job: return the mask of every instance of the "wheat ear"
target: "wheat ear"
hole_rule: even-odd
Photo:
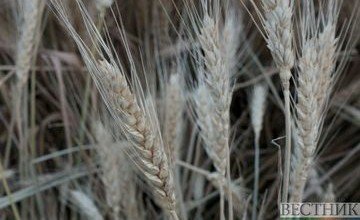
[[[225,21],[221,27],[219,9],[215,3],[211,14],[206,9],[200,30],[199,40],[200,46],[204,53],[202,62],[205,64],[205,71],[200,71],[199,88],[202,82],[205,87],[199,90],[202,94],[198,95],[199,100],[195,101],[199,104],[201,102],[209,102],[205,106],[209,106],[209,109],[204,109],[204,106],[197,105],[198,111],[198,120],[202,134],[207,145],[206,147],[209,156],[213,161],[216,169],[224,179],[227,172],[228,185],[230,182],[230,151],[229,146],[230,124],[230,119],[229,115],[232,96],[232,78],[234,74],[237,60],[236,56],[239,44],[241,25],[235,12],[228,8],[228,14],[225,14]],[[230,193],[229,202],[229,218],[232,219],[232,197]],[[206,128],[204,126],[211,126]],[[225,183],[224,181],[219,181]]]
[[[63,22],[69,33],[76,43],[88,70],[96,84],[105,103],[117,127],[113,131],[117,136],[122,135],[130,144],[129,150],[132,161],[137,165],[143,177],[150,186],[153,194],[157,202],[172,219],[178,219],[176,211],[176,200],[172,172],[169,166],[160,132],[158,120],[152,106],[144,102],[145,99],[142,88],[136,74],[136,67],[123,29],[119,29],[130,65],[131,75],[133,77],[133,90],[138,91],[135,95],[131,90],[125,76],[125,69],[120,63],[115,61],[112,51],[102,38],[95,25],[89,17],[84,5],[79,2],[80,11],[85,18],[84,21],[89,29],[89,35],[98,41],[101,48],[97,48],[98,56],[103,60],[95,60],[94,55],[80,37],[70,22],[65,9],[61,2],[54,0],[53,4],[56,10],[58,16]],[[109,62],[104,59],[106,57]]]
[[[174,172],[175,182],[177,195],[178,207],[181,219],[187,219],[187,213],[185,205],[183,199],[182,191],[180,183],[180,170],[175,167],[175,163],[180,157],[180,148],[183,142],[184,126],[184,120],[183,115],[185,108],[185,101],[183,92],[184,86],[184,80],[182,74],[182,68],[180,63],[178,63],[176,68],[178,69],[174,73],[170,75],[170,79],[165,85],[165,93],[164,98],[165,104],[164,115],[165,113],[164,124],[164,141],[166,145],[167,155],[170,165]]]
[[[110,133],[101,122],[96,122],[94,126],[95,136],[98,143],[97,151],[99,156],[101,168],[101,178],[105,187],[106,199],[107,204],[111,211],[111,215],[114,220],[120,219],[120,213],[127,217],[127,219],[139,219],[140,217],[138,206],[139,202],[136,202],[136,195],[137,191],[135,181],[133,169],[129,169],[130,163],[125,154],[128,142],[114,142]]]
[[[19,9],[20,13],[19,36],[16,47],[15,61],[16,65],[16,81],[13,85],[13,98],[14,102],[13,105],[14,113],[13,117],[16,124],[17,131],[19,138],[19,165],[20,179],[25,178],[29,173],[33,173],[32,167],[28,165],[28,161],[31,159],[29,153],[28,144],[30,143],[28,137],[32,137],[29,133],[29,116],[33,116],[33,114],[29,114],[29,92],[27,86],[28,79],[30,74],[29,73],[32,63],[35,59],[36,55],[37,47],[40,37],[39,33],[41,33],[40,26],[44,4],[43,0],[18,0]],[[23,200],[23,216],[27,211],[27,202]],[[33,120],[31,120],[31,126],[35,126]],[[30,118],[34,119],[34,117]]]
[[[204,51],[204,59],[206,70],[204,73],[204,82],[206,87],[207,93],[202,95],[211,98],[214,111],[211,116],[213,130],[211,135],[214,135],[218,138],[213,138],[213,142],[210,146],[213,151],[215,151],[215,154],[209,155],[213,160],[217,170],[221,175],[225,176],[226,170],[226,164],[228,147],[229,125],[229,108],[231,99],[230,94],[230,82],[225,63],[224,55],[221,48],[220,41],[220,34],[218,21],[206,14],[205,15],[201,31],[201,35],[199,36],[199,40],[201,47]],[[213,157],[216,155],[217,158]]]
[[[24,85],[28,78],[30,67],[34,57],[35,47],[38,42],[39,26],[40,28],[41,17],[44,6],[44,2],[41,0],[28,0],[24,1],[20,1],[20,10],[22,13],[22,22],[19,37],[17,44],[16,53],[16,75],[20,85]]]
[[[121,197],[121,189],[124,189],[123,185],[120,183],[129,177],[125,174],[120,172],[121,164],[125,158],[122,157],[123,152],[121,152],[121,149],[118,149],[113,142],[113,138],[100,122],[96,122],[93,126],[95,131],[95,136],[98,143],[97,151],[99,156],[101,168],[101,178],[103,183],[105,187],[106,200],[107,204],[111,211],[112,217],[115,220],[119,219]]]
[[[172,173],[166,156],[165,151],[159,136],[155,130],[155,133],[149,120],[139,106],[136,98],[130,89],[124,75],[113,65],[105,61],[100,61],[99,64],[100,70],[104,76],[103,81],[104,87],[108,89],[108,104],[110,108],[121,116],[121,123],[123,123],[124,131],[133,144],[136,155],[133,159],[137,163],[146,179],[152,187],[155,196],[159,205],[165,209],[172,218],[177,219],[177,215],[175,210],[176,206],[175,195]]]
[[[253,197],[252,218],[253,220],[257,219],[257,209],[259,189],[260,162],[260,150],[259,143],[260,133],[262,129],[263,123],[263,117],[265,112],[265,108],[267,93],[267,87],[263,84],[257,84],[254,88],[251,95],[250,100],[250,109],[251,123],[254,131],[255,137],[255,158],[254,163],[255,171],[254,190]]]
[[[297,93],[298,91],[298,103],[296,104],[297,118],[296,124],[297,124],[296,130],[299,138],[299,155],[297,155],[297,162],[294,168],[294,178],[291,196],[291,201],[298,202],[302,202],[302,195],[318,143],[319,136],[321,131],[324,112],[330,95],[333,81],[333,73],[335,69],[335,53],[337,49],[337,40],[335,35],[336,27],[337,5],[334,1],[329,1],[328,10],[325,16],[325,20],[320,20],[323,25],[323,30],[319,30],[319,27],[311,27],[312,24],[316,23],[313,17],[307,18],[304,22],[303,36],[304,36],[301,53],[301,57],[299,61],[299,71]],[[307,28],[315,28],[310,30]]]
[[[175,161],[178,159],[178,155],[181,142],[181,136],[183,120],[182,116],[184,111],[185,103],[182,92],[183,86],[183,81],[179,73],[175,73],[170,76],[170,81],[166,84],[165,105],[165,116],[164,135],[164,139],[169,149],[168,158],[173,161]]]
[[[290,71],[294,64],[295,54],[293,48],[293,28],[292,24],[293,8],[293,1],[289,0],[263,0],[261,1],[264,11],[264,15],[259,14],[263,23],[266,34],[265,38],[266,38],[267,45],[280,72],[280,77],[283,89],[285,104],[285,128],[286,138],[284,162],[284,173],[282,191],[282,201],[287,202],[289,183],[291,150],[291,123],[290,102],[289,81],[291,77],[291,71]],[[255,4],[252,0],[252,3]]]
[[[16,64],[16,82],[14,85],[14,106],[18,129],[19,129],[20,143],[25,145],[25,130],[27,126],[28,114],[28,108],[27,101],[28,92],[25,86],[27,81],[28,81],[30,68],[33,61],[36,50],[36,47],[39,41],[39,30],[44,3],[42,0],[34,0],[22,1],[18,0],[21,21],[19,25],[20,29],[19,37],[17,42],[15,62]],[[20,158],[22,165],[22,158],[26,153],[22,151]],[[24,150],[25,146],[21,146],[19,150]]]
[[[204,84],[206,87],[206,94],[205,95],[212,99],[212,114],[208,119],[212,128],[206,129],[202,126],[200,131],[204,134],[206,130],[210,132],[206,133],[205,137],[213,136],[212,141],[206,140],[206,146],[209,157],[211,158],[217,171],[221,174],[220,178],[225,179],[227,161],[229,153],[229,147],[228,143],[229,133],[229,113],[228,111],[230,106],[229,87],[229,80],[225,64],[224,55],[221,50],[220,40],[219,23],[218,18],[210,17],[209,13],[206,13],[203,20],[203,25],[200,31],[199,41],[201,48],[204,52],[204,61],[207,74],[203,75]],[[220,211],[221,219],[225,219],[224,212],[224,200],[223,187],[220,187]],[[199,119],[199,126],[203,120],[205,119]],[[203,114],[198,114],[198,118],[203,116]],[[224,184],[224,180],[218,181]],[[207,114],[208,109],[203,112]]]
[[[216,111],[214,102],[212,98],[209,99],[209,89],[206,84],[201,83],[194,94],[194,106],[196,110],[197,116],[196,124],[197,123],[201,130],[200,133],[205,143],[205,150],[208,155],[211,159],[218,173],[216,182],[220,191],[220,207],[221,211],[222,219],[224,219],[224,188],[225,182],[226,162],[227,156],[228,146],[227,142],[223,140],[219,140],[219,138],[228,139],[220,136],[217,129],[223,127],[222,125],[214,124],[214,117],[218,117],[213,114]],[[224,144],[226,145],[220,145],[220,143]]]

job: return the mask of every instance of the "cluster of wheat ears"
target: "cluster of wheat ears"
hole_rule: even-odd
[[[322,0],[101,0],[0,0],[0,92],[0,219],[194,219],[274,219],[279,217],[278,207],[281,202],[314,202],[359,201],[360,172],[360,101],[359,54],[357,50],[359,30],[359,1]]]

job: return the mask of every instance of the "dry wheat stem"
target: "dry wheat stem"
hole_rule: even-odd
[[[25,151],[25,138],[26,134],[24,134],[25,130],[24,129],[28,126],[26,122],[28,118],[28,114],[27,95],[27,90],[25,86],[27,81],[28,81],[30,68],[33,61],[36,49],[36,45],[38,44],[39,30],[41,19],[42,12],[44,4],[43,4],[42,0],[30,0],[26,1],[18,1],[19,6],[21,22],[20,24],[19,37],[17,42],[15,62],[16,64],[16,82],[13,87],[15,116],[17,119],[17,125],[19,130],[20,142],[24,145],[20,148]],[[22,152],[21,155],[25,155],[25,152]]]
[[[244,210],[244,206],[243,206],[245,199],[243,195],[241,187],[239,186],[237,182],[232,182],[229,184],[225,184],[223,183],[227,180],[225,178],[221,176],[218,172],[214,172],[212,173],[206,170],[200,168],[178,160],[176,163],[177,164],[187,169],[194,171],[194,172],[204,176],[206,179],[212,183],[214,187],[215,187],[220,191],[223,186],[224,194],[228,200],[230,196],[230,194],[234,201],[233,206],[233,207],[237,213],[237,214],[241,215],[242,214]]]
[[[207,134],[206,136],[213,135],[215,136],[209,146],[211,151],[214,151],[214,154],[209,155],[213,160],[217,170],[221,175],[225,176],[226,170],[227,151],[229,150],[228,144],[229,130],[229,110],[231,98],[230,93],[229,76],[226,69],[224,55],[221,49],[218,23],[208,15],[205,15],[201,31],[201,35],[199,36],[199,40],[201,47],[204,51],[204,60],[206,68],[206,75],[204,79],[207,94],[203,94],[205,99],[212,99],[212,110],[214,110],[209,119],[212,124],[213,129],[211,134]],[[208,114],[208,110],[206,110],[206,114]]]
[[[198,111],[198,123],[205,140],[208,155],[213,160],[215,167],[220,174],[225,177],[226,172],[228,180],[226,184],[230,184],[230,148],[229,150],[230,120],[229,115],[232,93],[231,77],[233,76],[237,62],[236,56],[239,43],[241,24],[233,11],[229,9],[225,19],[223,27],[220,26],[220,17],[215,11],[212,15],[206,10],[199,33],[199,41],[201,49],[204,51],[203,60],[205,67],[205,71],[200,71],[200,83],[199,87],[202,92],[196,97],[200,98],[199,102],[208,102],[208,104],[202,103],[201,106],[197,105]],[[232,195],[229,196],[229,219],[233,219],[232,207]],[[209,109],[204,108],[208,105]],[[211,126],[206,128],[203,126]]]
[[[106,61],[100,61],[99,64],[100,70],[104,76],[103,80],[104,86],[108,91],[108,101],[109,107],[121,117],[121,122],[124,127],[128,137],[134,146],[134,150],[137,154],[137,157],[134,157],[134,161],[138,164],[146,179],[153,188],[153,192],[159,205],[163,207],[173,219],[178,219],[175,211],[176,207],[175,194],[172,173],[163,147],[160,138],[157,133],[153,130],[149,120],[139,106],[136,98],[129,87],[125,77],[116,66],[111,64]]]
[[[88,15],[83,4],[78,4],[89,32],[90,36],[97,40],[102,48],[97,48],[98,56],[104,58],[101,61],[95,60],[95,56],[79,36],[69,20],[64,7],[61,2],[54,0],[52,3],[56,10],[58,17],[63,21],[65,26],[77,45],[87,67],[89,72],[93,78],[108,109],[118,129],[112,131],[117,137],[122,135],[133,146],[128,150],[133,152],[131,159],[139,169],[143,177],[149,185],[157,203],[161,206],[171,219],[178,219],[175,209],[176,207],[176,199],[172,174],[159,131],[157,117],[151,114],[151,106],[144,102],[144,94],[137,78],[136,71],[127,40],[124,33],[121,28],[120,35],[130,62],[132,75],[135,79],[133,85],[135,90],[139,92],[138,97],[133,94],[125,77],[124,69],[121,64],[116,62],[111,50],[102,38],[94,23]],[[111,61],[109,62],[104,60],[105,56]]]
[[[265,107],[267,92],[267,87],[262,84],[257,84],[254,88],[251,95],[250,100],[250,111],[251,121],[255,136],[255,154],[254,165],[255,169],[254,170],[255,174],[254,183],[253,204],[252,211],[252,219],[255,220],[257,219],[257,209],[259,189],[260,162],[260,148],[259,143],[260,133],[262,129],[263,123],[263,116],[265,112]]]
[[[292,23],[293,9],[293,1],[289,0],[262,0],[262,4],[264,12],[264,15],[260,15],[265,28],[267,45],[271,52],[273,58],[280,72],[280,77],[283,87],[285,106],[285,128],[286,138],[284,162],[284,173],[282,191],[282,201],[287,202],[290,171],[291,145],[291,123],[290,102],[289,81],[291,77],[291,68],[293,67],[295,58],[293,47],[293,27]]]
[[[228,86],[229,86],[227,91],[230,97],[228,101],[229,103],[227,111],[230,112],[230,106],[235,83],[231,82],[233,77],[234,79],[237,72],[236,66],[237,67],[239,61],[238,58],[238,52],[240,45],[241,34],[243,30],[242,21],[240,17],[240,14],[235,12],[235,10],[231,8],[231,4],[227,6],[230,8],[226,8],[225,17],[225,23],[222,32],[222,42],[223,52],[225,55],[225,65],[228,72],[227,72],[229,79]],[[232,188],[231,171],[230,162],[231,164],[230,151],[230,146],[228,142],[227,161],[227,184],[226,188]],[[229,220],[231,220],[234,218],[233,213],[233,206],[234,208],[233,199],[233,193],[228,193],[228,194]],[[230,129],[230,115],[227,119],[228,129]],[[238,203],[238,198],[235,193],[235,202]],[[228,135],[230,135],[229,132],[228,130]],[[242,207],[239,208],[242,209]]]
[[[289,184],[290,176],[291,156],[291,123],[290,100],[290,95],[289,86],[290,85],[286,84],[283,91],[284,92],[285,108],[285,131],[286,137],[284,161],[284,172],[282,190],[283,188],[282,195],[282,201],[287,202],[288,198]]]
[[[299,61],[298,94],[298,103],[296,104],[297,116],[297,129],[299,146],[301,150],[298,151],[297,162],[294,168],[294,179],[291,196],[291,201],[298,202],[302,202],[302,196],[310,168],[312,164],[322,126],[323,116],[330,93],[333,81],[332,75],[335,68],[335,54],[337,46],[337,40],[335,36],[335,21],[330,16],[328,23],[325,23],[322,31],[318,30],[315,35],[305,38],[303,44],[301,57]]]
[[[209,93],[208,88],[205,84],[200,84],[195,93],[194,102],[196,110],[197,116],[197,123],[201,130],[200,133],[205,143],[205,150],[208,155],[211,159],[217,171],[220,175],[219,176],[222,181],[219,180],[219,183],[226,183],[222,180],[225,178],[226,164],[226,157],[227,155],[223,145],[218,145],[218,138],[224,138],[219,136],[216,124],[214,124],[215,116],[216,118],[214,103],[212,99],[208,97]],[[220,206],[221,218],[224,219],[224,198],[223,189],[224,188],[220,187]]]
[[[229,147],[228,143],[229,127],[229,113],[228,111],[230,106],[229,89],[229,84],[228,74],[226,73],[224,57],[222,53],[219,38],[218,21],[206,14],[203,20],[203,25],[200,31],[199,41],[201,48],[204,52],[204,61],[207,73],[202,80],[204,80],[206,91],[207,94],[203,94],[205,99],[211,98],[212,100],[211,116],[204,120],[209,120],[207,123],[211,125],[211,129],[207,129],[210,133],[205,133],[204,127],[200,126],[202,134],[205,134],[206,146],[209,157],[211,158],[217,171],[225,178]],[[220,187],[220,213],[221,219],[225,219],[224,208],[224,192],[223,187]],[[209,109],[204,109],[203,113],[209,114]],[[198,114],[198,118],[205,116],[201,114]],[[207,140],[212,135],[212,141]],[[199,119],[200,121],[204,119]]]
[[[225,191],[223,192],[226,198],[229,199],[230,197],[233,198],[233,207],[238,215],[241,215],[244,211],[244,207],[243,205],[245,200],[243,194],[242,196],[241,188],[237,185],[232,182],[229,184],[225,184],[226,179],[225,178],[220,176],[219,173],[215,172],[216,173],[208,173],[205,175],[208,180],[221,192],[220,190],[221,190]]]
[[[15,59],[16,69],[16,80],[12,87],[13,101],[13,117],[16,124],[19,140],[19,170],[21,179],[28,178],[30,174],[34,173],[33,167],[27,165],[31,155],[28,145],[35,142],[29,140],[30,133],[29,132],[29,118],[34,115],[29,115],[29,98],[30,98],[27,85],[31,65],[34,61],[36,56],[37,47],[40,37],[40,27],[42,14],[44,7],[44,2],[41,0],[27,0],[29,1],[19,0],[17,2],[19,7],[20,23],[18,24],[19,28],[19,36],[16,43]],[[24,209],[22,210],[24,216],[27,211],[28,202],[24,201],[23,203]]]

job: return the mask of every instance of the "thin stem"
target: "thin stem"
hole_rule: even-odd
[[[257,218],[257,209],[258,203],[259,185],[259,180],[260,170],[259,166],[260,162],[260,156],[259,139],[259,135],[257,134],[255,134],[255,153],[254,158],[255,156],[254,165],[255,169],[254,186],[253,200],[252,213],[252,220],[256,220]]]
[[[227,188],[230,189],[231,180],[230,157],[230,146],[229,148],[227,158]],[[233,220],[233,206],[232,193],[230,192],[228,196],[228,200],[229,216],[229,220]]]
[[[186,168],[202,175],[203,175],[208,178],[209,177],[211,173],[208,171],[197,167],[182,161],[178,160],[176,162],[177,166],[178,165]]]
[[[289,184],[290,170],[291,150],[291,124],[290,103],[290,97],[289,86],[289,82],[285,82],[287,83],[283,83],[284,90],[285,110],[285,115],[286,137],[284,165],[284,170],[283,185],[282,189],[283,189],[282,193],[282,197],[281,201],[283,202],[287,202],[288,196]]]
[[[184,202],[184,200],[182,190],[180,183],[180,170],[178,168],[180,167],[175,167],[174,169],[175,173],[176,183],[175,188],[177,192],[179,200],[179,207],[180,211],[181,219],[186,220],[188,219],[186,209]]]
[[[220,187],[220,216],[221,214],[220,218],[221,220],[225,220],[225,201],[224,196],[225,198],[224,193],[224,185],[221,184]]]

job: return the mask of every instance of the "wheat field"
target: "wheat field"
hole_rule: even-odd
[[[360,41],[360,2],[356,0],[47,0],[0,0],[0,219],[31,220],[45,219],[64,220],[87,219],[91,220],[196,219],[252,219],[279,219],[279,204],[289,202],[360,202],[360,196]]]

